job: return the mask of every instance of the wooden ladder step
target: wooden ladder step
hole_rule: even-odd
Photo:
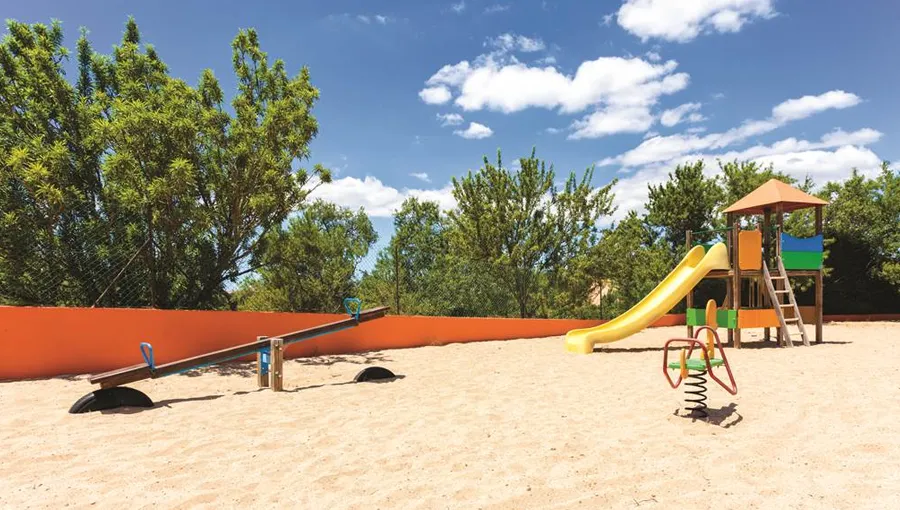
[[[777,294],[785,294],[789,293],[789,290],[775,290],[774,292]]]
[[[780,307],[785,308],[791,307],[791,309],[794,305],[792,303],[789,303],[785,304],[779,304]]]
[[[800,319],[796,318],[785,318],[784,321],[786,323],[798,323]]]
[[[770,279],[773,280],[784,280],[787,278],[784,276],[771,276]]]

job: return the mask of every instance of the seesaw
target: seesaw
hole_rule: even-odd
[[[84,396],[74,403],[68,412],[75,414],[121,407],[153,407],[153,402],[147,395],[135,389],[123,386],[130,383],[169,376],[241,358],[256,353],[258,382],[260,387],[270,387],[275,391],[281,391],[283,386],[283,349],[291,344],[355,327],[362,323],[384,317],[390,307],[378,307],[362,311],[360,299],[348,298],[343,301],[345,309],[350,316],[345,319],[272,337],[258,337],[256,341],[160,365],[155,363],[152,345],[148,343],[141,343],[140,348],[144,363],[93,375],[88,379],[91,384],[97,384],[101,388]],[[386,368],[374,366],[360,371],[353,380],[357,382],[394,378],[395,374]]]

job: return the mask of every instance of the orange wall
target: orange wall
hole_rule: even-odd
[[[145,341],[153,344],[156,362],[160,364],[252,341],[258,336],[273,336],[345,318],[345,315],[324,314],[170,310],[9,307],[0,306],[0,380],[49,377],[67,374],[96,373],[143,362],[137,345]],[[467,342],[541,337],[561,335],[572,329],[593,326],[605,321],[587,320],[426,317],[419,316],[388,316],[353,328],[288,346],[287,357],[297,357]],[[824,320],[900,320],[900,315],[874,316],[826,316]],[[684,314],[663,316],[654,326],[684,325]]]
[[[115,309],[0,307],[0,379],[51,377],[66,374],[96,373],[143,362],[139,350],[139,342],[149,342],[153,345],[156,362],[160,364],[252,341],[258,336],[273,336],[345,318],[345,315],[324,314],[132,309]],[[478,341],[544,337],[564,334],[568,330],[596,325],[604,321],[542,319],[462,318],[405,316],[388,316],[350,329],[291,345],[286,351],[288,357],[334,354]],[[657,325],[684,324],[684,315],[672,315],[661,318]]]

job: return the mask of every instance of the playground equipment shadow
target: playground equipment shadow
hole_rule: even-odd
[[[171,408],[175,405],[181,404],[216,400],[228,396],[239,396],[271,391],[269,388],[258,388],[251,390],[244,390],[218,394],[192,397],[163,399],[155,402],[153,407],[124,407],[99,411],[103,414],[133,414]],[[397,374],[394,378],[388,379],[366,381],[365,383],[357,383],[352,380],[337,382],[307,385],[294,388],[287,388],[282,391],[286,393],[294,393],[321,388],[357,384],[388,384],[405,378],[405,375]],[[205,373],[216,372],[220,375],[235,375],[246,377],[241,370],[224,371],[205,370]],[[251,364],[242,363],[249,366],[253,368]],[[195,376],[203,375],[199,373]],[[190,375],[186,373],[181,375]]]
[[[296,358],[284,361],[286,365],[293,364],[308,366],[328,366],[343,363],[366,365],[390,363],[391,358],[381,351],[364,353],[340,355],[332,355],[304,358]],[[207,373],[212,373],[222,376],[256,377],[256,362],[230,362],[188,371],[178,375],[197,377]]]
[[[708,417],[701,419],[688,414],[680,408],[674,411],[673,415],[692,421],[700,421],[712,426],[716,426],[724,429],[728,429],[737,425],[744,420],[743,416],[736,412],[737,404],[733,403],[717,408],[707,408],[706,410]],[[729,420],[732,416],[736,418]]]

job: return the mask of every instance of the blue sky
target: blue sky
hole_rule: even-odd
[[[845,1],[729,0],[521,1],[466,0],[462,1],[150,2],[99,1],[51,2],[30,0],[5,4],[3,16],[32,23],[61,19],[71,48],[80,26],[88,27],[95,50],[108,51],[120,38],[127,15],[135,15],[145,42],[154,44],[173,74],[195,84],[204,67],[213,69],[227,92],[234,89],[229,43],[239,28],[255,27],[270,58],[282,58],[292,74],[306,64],[322,97],[315,110],[321,130],[312,147],[312,162],[322,162],[335,170],[335,183],[317,191],[318,195],[350,207],[366,207],[382,234],[390,231],[389,213],[408,195],[425,196],[452,207],[448,184],[451,177],[479,167],[482,157],[502,148],[507,162],[528,153],[532,146],[562,174],[597,164],[596,184],[619,178],[617,216],[644,203],[647,182],[660,182],[678,162],[699,158],[757,159],[801,177],[807,173],[820,181],[845,177],[853,166],[872,172],[881,160],[900,160],[897,148],[900,70],[889,56],[900,44],[900,3],[874,0],[852,4]]]

